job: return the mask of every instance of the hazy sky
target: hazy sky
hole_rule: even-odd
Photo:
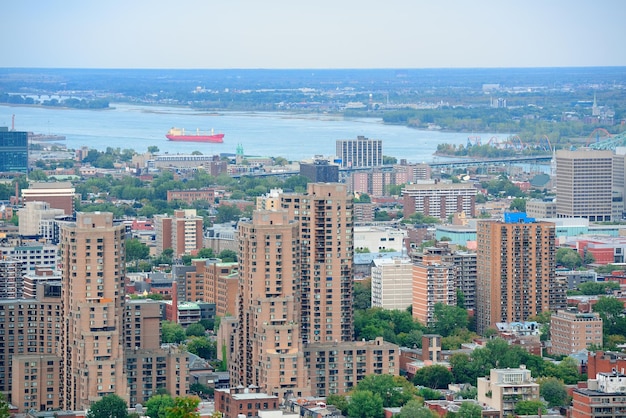
[[[0,11],[0,67],[129,68],[435,68],[458,67],[626,66],[626,0],[308,0],[2,0]]]

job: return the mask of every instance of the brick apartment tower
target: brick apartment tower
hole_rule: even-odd
[[[529,317],[545,311],[558,309],[564,307],[565,299],[565,289],[555,278],[555,224],[548,222],[534,222],[529,218],[523,218],[514,222],[492,221],[478,221],[477,226],[477,281],[476,304],[477,330],[481,334],[498,322],[525,322]]]
[[[125,229],[123,224],[114,222],[112,213],[77,213],[75,221],[60,223],[60,260],[62,276],[62,309],[64,316],[58,355],[62,358],[61,377],[63,389],[61,393],[61,404],[63,410],[85,410],[94,402],[108,394],[117,394],[128,401],[127,380],[124,363],[123,332],[124,313]]]
[[[353,308],[352,304],[353,268],[353,199],[345,185],[336,183],[308,183],[307,194],[287,194],[283,196],[282,206],[289,211],[291,219],[299,221],[300,227],[301,257],[300,297],[301,311],[301,337],[305,344],[353,341]]]
[[[422,257],[421,261],[415,263],[413,266],[412,279],[412,312],[413,318],[417,320],[422,324],[426,326],[430,326],[435,322],[434,311],[435,304],[440,303],[451,306],[456,306],[457,299],[456,294],[456,277],[455,266],[451,263],[446,263],[442,261],[442,257],[438,255],[429,254]]]
[[[297,396],[305,396],[311,392],[308,383],[310,365],[301,362],[301,351],[315,352],[320,346],[353,341],[352,272],[353,238],[352,199],[344,185],[333,183],[310,183],[306,194],[293,194],[271,193],[267,198],[274,199],[280,194],[281,209],[255,211],[251,221],[239,223],[240,292],[237,334],[232,349],[231,384],[248,386],[253,383],[267,393],[281,395],[288,390]],[[259,205],[266,208],[274,205]]]
[[[240,284],[238,310],[239,331],[236,344],[240,348],[234,353],[235,360],[232,365],[233,385],[241,384],[245,386],[256,385],[265,393],[282,397],[288,391],[298,396],[309,396],[308,380],[300,335],[300,312],[297,294],[300,278],[299,222],[290,220],[286,210],[256,210],[251,221],[240,221],[239,228]]]

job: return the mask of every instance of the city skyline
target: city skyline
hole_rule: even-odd
[[[620,21],[625,5],[617,0],[603,0],[592,7],[586,2],[560,0],[549,2],[535,0],[523,2],[505,2],[486,0],[479,3],[448,0],[437,2],[410,2],[399,0],[389,2],[359,1],[296,3],[280,0],[259,3],[246,0],[226,2],[204,2],[197,0],[175,3],[163,1],[107,2],[84,2],[69,0],[61,4],[32,0],[21,1],[11,0],[4,4],[5,21],[0,30],[1,38],[12,41],[4,43],[2,67],[73,68],[281,68],[289,69],[354,68],[472,68],[626,66],[626,53],[618,44],[626,36],[626,30]]]

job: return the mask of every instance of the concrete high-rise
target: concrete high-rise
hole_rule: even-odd
[[[577,151],[562,150],[556,151],[556,213],[558,218],[585,218],[592,222],[612,221],[613,191],[613,152],[587,149],[575,150]]]
[[[128,400],[127,383],[124,360],[124,327],[125,225],[115,222],[111,213],[77,213],[75,221],[60,223],[60,262],[62,274],[62,308],[65,319],[62,328],[58,354],[62,360],[61,374],[62,384],[61,402],[63,409],[72,410],[86,409],[95,401],[108,394],[116,394]]]
[[[234,362],[231,362],[231,376],[233,387],[240,383],[244,386],[255,385],[268,394],[282,396],[288,391],[297,396],[309,396],[309,390],[300,330],[300,312],[298,300],[300,273],[299,223],[290,219],[286,210],[265,211],[254,211],[252,220],[239,222],[240,285],[238,309],[238,330]]]
[[[339,164],[343,168],[372,167],[382,166],[383,162],[382,140],[370,139],[363,136],[359,136],[355,139],[336,140],[336,150],[337,156],[340,160]]]
[[[171,248],[175,257],[179,257],[183,255],[193,255],[203,247],[203,218],[197,215],[196,209],[187,209],[183,210],[176,210],[173,216],[165,215],[155,215],[154,221],[156,236],[156,250],[158,256],[166,249]]]
[[[352,277],[354,244],[353,239],[353,200],[345,185],[336,183],[309,183],[306,194],[287,194],[283,196],[282,206],[289,211],[290,218],[299,221],[300,229],[301,255],[300,292],[302,339],[305,344],[340,341],[353,341]]]
[[[346,186],[336,183],[310,183],[306,194],[284,194],[276,192],[259,199],[270,199],[274,203],[262,202],[256,206],[272,209],[255,211],[252,220],[239,222],[240,294],[236,335],[226,343],[231,351],[231,384],[247,386],[253,384],[261,387],[263,392],[282,395],[288,391],[297,396],[305,396],[313,391],[324,394],[328,388],[325,378],[315,382],[315,389],[308,383],[321,364],[321,358],[311,365],[306,353],[331,352],[338,342],[353,342],[352,294],[353,210],[352,196],[348,194]],[[332,394],[350,389],[334,386]]]
[[[525,218],[523,214],[511,214],[502,221],[478,221],[477,226],[477,280],[476,303],[477,332],[483,333],[498,322],[522,322],[539,313],[564,307],[566,286],[562,286],[556,279],[555,274],[556,261],[555,256],[555,224],[548,222],[536,222],[531,218]]]
[[[412,305],[412,312],[413,318],[419,321],[426,326],[430,326],[435,322],[434,311],[435,305],[438,303],[451,306],[456,306],[457,301],[455,268],[452,263],[443,262],[441,256],[432,254],[422,256],[421,261],[413,264]]]

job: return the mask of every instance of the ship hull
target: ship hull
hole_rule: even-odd
[[[212,143],[223,143],[224,134],[204,135],[171,135],[166,135],[167,139],[171,141],[182,142],[189,142]]]

